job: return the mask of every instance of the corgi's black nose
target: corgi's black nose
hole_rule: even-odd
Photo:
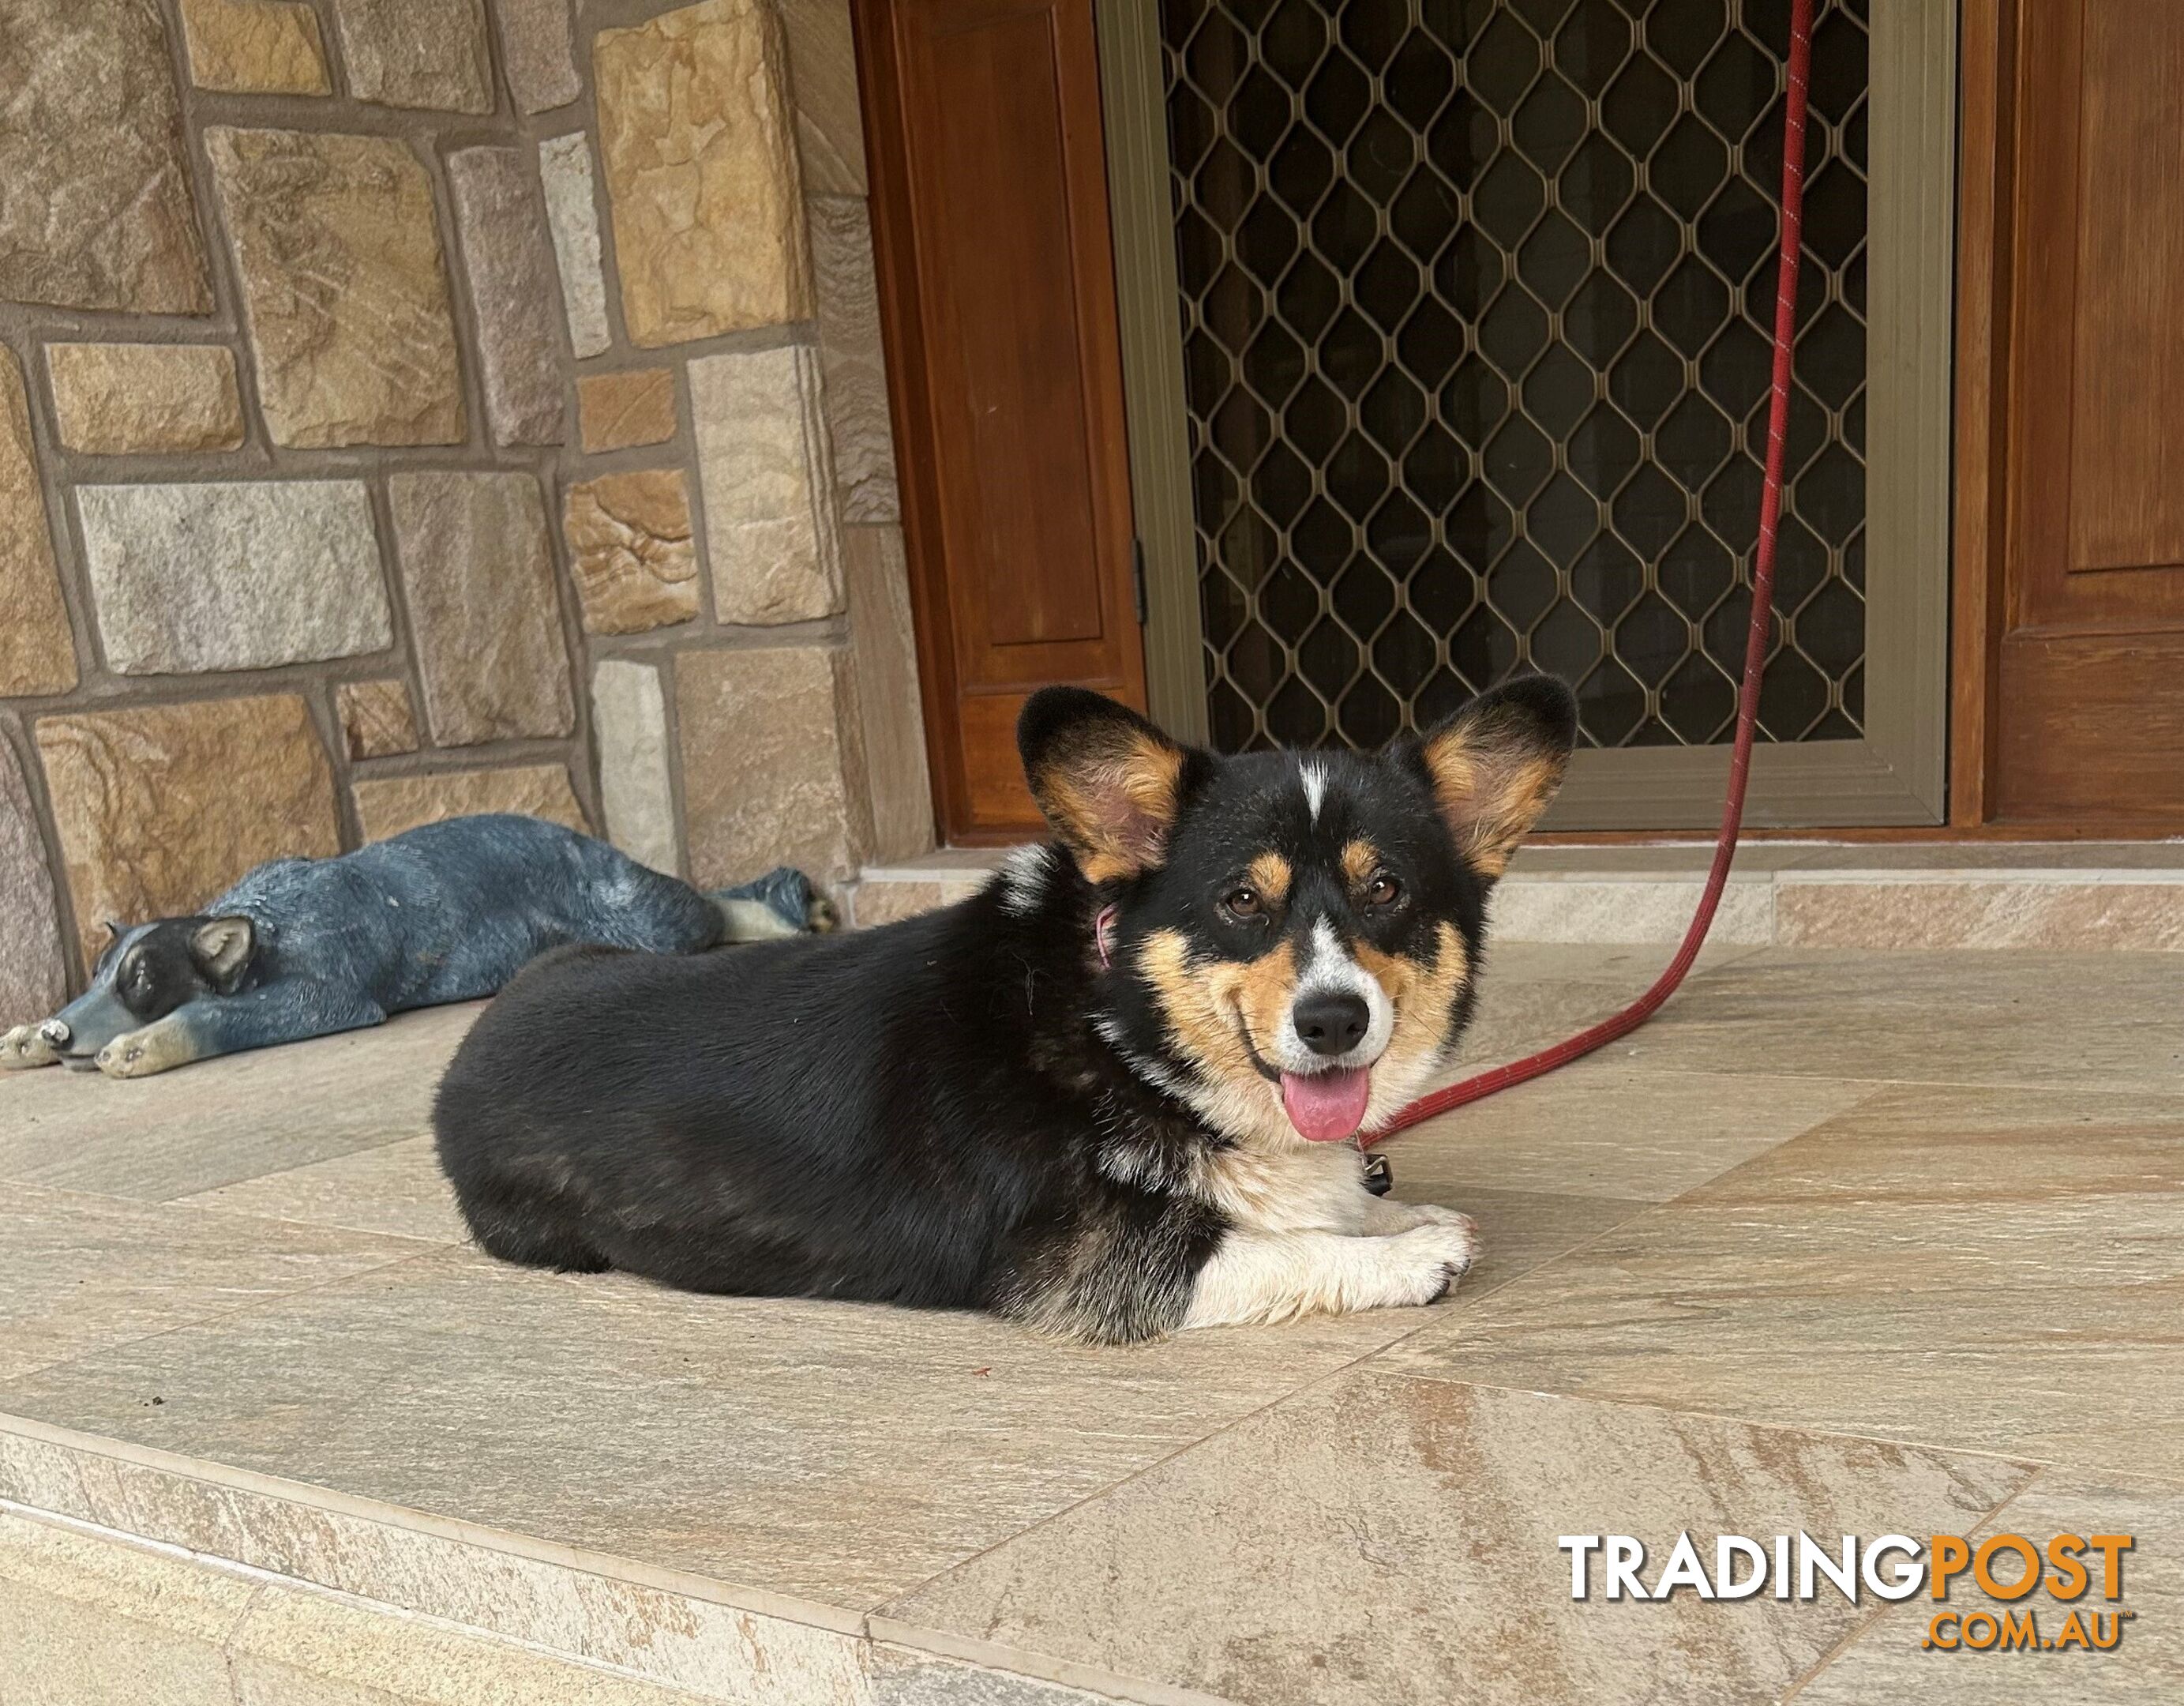
[[[1315,1053],[1327,1057],[1347,1053],[1364,1038],[1371,1021],[1367,1002],[1356,995],[1343,991],[1325,990],[1309,993],[1296,1001],[1293,1012],[1293,1023],[1299,1038]]]

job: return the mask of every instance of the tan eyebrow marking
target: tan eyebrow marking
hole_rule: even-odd
[[[1340,855],[1342,867],[1353,888],[1362,888],[1379,868],[1382,861],[1379,850],[1368,840],[1357,839],[1346,843]]]
[[[1268,850],[1256,856],[1246,868],[1246,879],[1268,900],[1277,904],[1285,900],[1293,879],[1293,870],[1288,860],[1278,852]]]

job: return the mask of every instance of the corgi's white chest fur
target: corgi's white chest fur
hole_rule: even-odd
[[[1348,1143],[1284,1146],[1276,1151],[1240,1147],[1208,1152],[1195,1168],[1193,1183],[1198,1192],[1242,1229],[1275,1233],[1311,1229],[1357,1234],[1366,1229],[1375,1200],[1362,1185],[1362,1157]]]

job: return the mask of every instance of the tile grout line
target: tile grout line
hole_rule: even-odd
[[[8,1415],[4,1408],[11,1391],[25,1380],[47,1376],[125,1347],[135,1348],[185,1331],[232,1321],[261,1309],[280,1306],[329,1288],[342,1285],[415,1262],[430,1260],[465,1246],[429,1245],[423,1248],[398,1254],[342,1275],[250,1301],[241,1305],[148,1333],[113,1341],[97,1348],[18,1372],[0,1383],[0,1427],[3,1427]],[[266,1218],[263,1217],[230,1216],[235,1218]],[[352,1235],[388,1237],[393,1235]]]
[[[165,1205],[199,1207],[190,1200],[217,1191],[277,1179],[283,1179],[309,1169],[360,1156],[370,1155],[399,1145],[433,1136],[429,1125],[423,1129],[263,1173],[254,1174],[170,1196],[143,1200]],[[242,1213],[248,1211],[221,1211]]]
[[[1811,1438],[1839,1440],[1865,1445],[1922,1451],[2008,1463],[2037,1471],[2114,1476],[2184,1494],[2184,1477],[2125,1464],[2073,1462],[1993,1447],[1963,1444],[1763,1418],[1623,1394],[1607,1395],[1512,1384],[1508,1380],[1439,1373],[1414,1367],[1390,1365],[1390,1374],[1439,1385],[1462,1385],[1613,1407],[1636,1408],[1721,1422],[1769,1432],[1799,1434]]]
[[[281,1178],[323,1162],[311,1162],[269,1174],[253,1175],[175,1197],[148,1198],[2,1175],[0,1183],[59,1195],[86,1198],[95,1202],[136,1211],[176,1210],[190,1216],[204,1215],[425,1246],[426,1249],[409,1253],[426,1253],[431,1250],[458,1247],[468,1241],[428,1238],[420,1235],[387,1231],[322,1220],[304,1220],[195,1201],[198,1197],[266,1179]],[[347,1155],[370,1154],[382,1145],[324,1158],[326,1162],[345,1159]]]
[[[1795,1698],[1887,1618],[1897,1602],[1886,1602],[1853,1624],[1842,1637],[1792,1683],[1779,1699],[1785,1703]],[[2053,1466],[2041,1464],[2020,1486],[1979,1517],[1978,1523],[1971,1525],[1973,1533],[1997,1520],[2004,1510],[2053,1473]]]

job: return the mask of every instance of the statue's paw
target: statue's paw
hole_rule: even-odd
[[[95,1060],[100,1072],[113,1079],[134,1079],[153,1075],[187,1062],[195,1056],[185,1034],[179,1028],[163,1021],[115,1038],[100,1051]]]
[[[0,1069],[22,1069],[53,1064],[59,1056],[41,1034],[38,1024],[23,1024],[0,1033]]]

